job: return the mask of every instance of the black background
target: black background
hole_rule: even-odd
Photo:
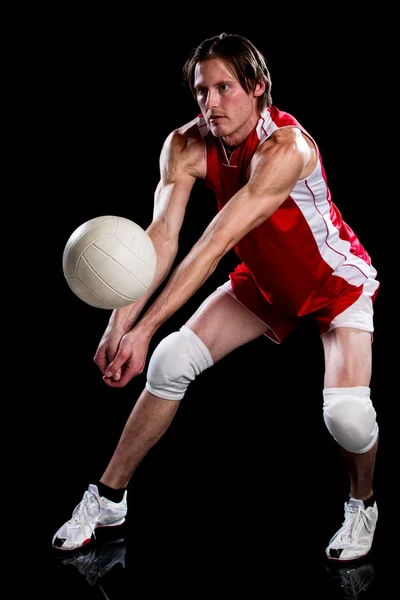
[[[31,191],[29,228],[33,238],[30,289],[34,289],[34,306],[37,326],[30,362],[33,374],[30,385],[42,399],[35,407],[33,436],[41,467],[34,477],[44,496],[57,494],[47,511],[44,543],[49,545],[54,532],[69,516],[89,483],[102,475],[132,407],[146,382],[143,374],[122,390],[108,389],[92,359],[109,317],[108,312],[85,305],[69,290],[62,273],[62,250],[72,230],[89,219],[106,213],[128,217],[146,229],[151,220],[161,145],[169,132],[197,115],[198,106],[181,84],[181,69],[188,53],[204,39],[223,32],[245,34],[264,54],[271,73],[273,104],[295,116],[319,144],[334,202],[369,252],[383,284],[376,305],[372,398],[379,413],[381,434],[385,432],[383,369],[384,359],[384,253],[381,212],[372,183],[369,121],[371,114],[371,58],[374,53],[373,31],[336,18],[337,14],[305,15],[300,19],[255,15],[249,26],[240,15],[230,19],[177,15],[170,9],[168,27],[159,11],[149,18],[107,12],[88,14],[46,13],[46,22],[33,33],[32,52],[24,54],[24,68],[31,101],[25,110],[26,132],[24,151],[32,159],[26,170]],[[320,340],[314,327],[305,325],[279,346],[263,338],[241,348],[198,378],[190,387],[167,434],[150,452],[130,482],[132,538],[142,531],[142,539],[183,541],[192,552],[205,543],[209,552],[217,546],[227,552],[240,542],[241,551],[260,543],[270,562],[291,556],[301,561],[310,556],[321,570],[324,546],[342,521],[342,505],[348,494],[347,476],[322,419],[323,358]],[[209,192],[196,183],[182,230],[177,263],[188,251],[216,212],[216,202]],[[226,255],[207,283],[154,335],[149,354],[164,336],[180,327],[209,293],[226,280],[229,272],[238,262],[234,254]],[[384,502],[383,459],[386,440],[382,435],[375,485]],[[307,24],[312,16],[317,19],[314,29]],[[302,549],[293,543],[300,538]]]

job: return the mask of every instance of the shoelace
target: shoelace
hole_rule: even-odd
[[[76,506],[72,514],[72,516],[69,522],[71,523],[75,522],[78,523],[81,529],[83,536],[85,535],[84,527],[82,523],[83,518],[91,531],[91,535],[95,535],[95,526],[91,523],[90,518],[92,514],[90,510],[91,505],[96,504],[100,511],[100,504],[98,498],[93,494],[91,494],[87,491],[85,491],[82,501]]]
[[[345,518],[341,535],[341,539],[346,543],[352,543],[355,533],[359,529],[360,519],[368,531],[370,530],[370,526],[372,523],[372,519],[368,515],[365,510],[359,507],[349,507],[346,503],[345,508]]]

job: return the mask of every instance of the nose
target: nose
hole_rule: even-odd
[[[210,110],[215,109],[218,105],[219,100],[218,93],[216,90],[209,90],[207,95],[206,102],[205,104],[207,109]]]

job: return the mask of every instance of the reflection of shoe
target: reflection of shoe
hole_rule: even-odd
[[[372,507],[365,508],[362,500],[350,498],[344,505],[344,512],[345,518],[342,526],[331,539],[326,550],[326,555],[330,560],[343,561],[349,561],[356,560],[364,556],[370,551],[372,544],[378,516],[378,511],[376,501]]]
[[[105,498],[100,496],[96,485],[90,484],[81,501],[74,510],[71,519],[61,526],[54,536],[52,542],[53,547],[62,550],[75,550],[82,547],[89,542],[95,534],[95,530],[100,527],[110,527],[120,525],[124,523],[127,510],[127,490],[124,494],[123,499],[120,503],[115,503]]]
[[[80,573],[85,577],[89,584],[94,586],[99,578],[104,577],[115,565],[120,564],[125,568],[126,545],[123,539],[105,544],[96,545],[88,554],[76,554],[62,560],[62,565],[66,566],[71,565],[77,568]]]
[[[375,570],[372,563],[368,562],[357,566],[341,565],[340,567],[336,564],[328,569],[332,577],[340,586],[341,590],[344,594],[343,598],[347,600],[358,600],[364,592],[368,589],[374,578]]]

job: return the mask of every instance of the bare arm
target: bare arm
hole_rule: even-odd
[[[190,194],[197,175],[196,169],[200,169],[204,154],[203,146],[192,135],[193,127],[187,126],[170,134],[163,145],[160,157],[160,179],[155,192],[153,216],[152,222],[146,230],[155,247],[157,258],[157,264],[155,276],[150,287],[142,297],[131,305],[113,311],[110,318],[109,328],[117,328],[129,331],[137,319],[147,302],[154,292],[165,279],[170,271],[178,250],[178,239]]]
[[[113,311],[105,331],[95,353],[94,361],[102,372],[104,381],[111,386],[123,387],[132,377],[143,369],[144,361],[136,360],[138,341],[131,338],[132,328],[148,300],[169,273],[177,253],[179,235],[191,191],[196,178],[202,175],[204,167],[204,145],[199,135],[195,122],[191,122],[169,135],[164,144],[160,157],[160,179],[155,192],[153,219],[147,231],[154,244],[157,256],[156,272],[151,286],[139,300],[129,306]],[[111,378],[105,375],[111,364],[118,357],[118,368],[113,369]]]
[[[315,155],[299,130],[294,127],[276,131],[258,150],[253,157],[248,183],[236,193],[210,223],[201,237],[181,263],[175,269],[163,291],[146,313],[138,325],[142,333],[150,338],[160,326],[190,298],[212,274],[221,259],[243,236],[269,218],[286,199],[290,194],[297,181],[310,169],[310,164]]]

